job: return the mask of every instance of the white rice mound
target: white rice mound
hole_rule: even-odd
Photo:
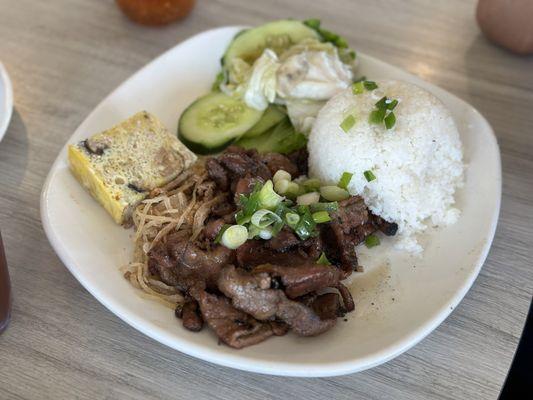
[[[389,222],[396,222],[399,226],[398,239],[394,247],[414,253],[423,251],[416,239],[416,234],[424,231],[429,224],[436,226],[448,225],[456,222],[460,214],[459,210],[453,207],[455,189],[462,185],[463,175],[462,148],[458,132],[450,113],[443,103],[432,94],[415,85],[399,81],[377,81],[378,89],[354,95],[350,87],[333,97],[320,111],[310,134],[308,146],[309,154],[310,175],[335,185],[345,170],[354,174],[348,188],[352,195],[361,195],[371,210]],[[396,124],[388,131],[383,124],[377,125],[368,123],[369,114],[375,109],[375,103],[384,96],[400,101],[395,109]],[[348,115],[353,115],[357,122],[347,133],[339,126]],[[372,171],[377,178],[370,182],[365,179],[363,171]]]

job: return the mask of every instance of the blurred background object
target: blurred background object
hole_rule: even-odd
[[[116,0],[117,4],[126,15],[135,22],[146,25],[165,25],[187,16],[195,5],[195,0]]]
[[[479,0],[476,14],[478,23],[482,31],[489,40],[518,54],[524,55],[533,54],[533,0]]]
[[[10,317],[11,305],[10,280],[7,265],[7,261],[5,255],[1,234],[0,232],[0,333],[5,330],[8,324]]]

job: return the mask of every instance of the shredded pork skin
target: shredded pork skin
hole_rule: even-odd
[[[199,161],[189,169],[161,188],[154,189],[148,198],[141,202],[134,211],[132,217],[134,228],[134,253],[132,262],[121,268],[125,278],[136,288],[141,290],[141,296],[154,300],[168,307],[173,309],[184,304],[185,297],[177,288],[168,285],[161,281],[160,277],[152,275],[148,267],[148,253],[158,242],[165,242],[167,235],[177,232],[182,232],[193,240],[200,234],[213,207],[225,200],[225,196],[221,194],[215,196],[214,183],[209,179],[203,163]]]

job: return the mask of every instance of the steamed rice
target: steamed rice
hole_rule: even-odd
[[[438,226],[452,224],[458,219],[459,211],[454,205],[454,192],[462,183],[463,169],[461,144],[458,132],[450,113],[439,99],[419,87],[405,82],[393,81],[378,81],[378,89],[355,95],[348,89],[331,98],[319,113],[309,138],[309,162],[311,176],[336,184],[344,171],[354,173],[348,189],[351,194],[360,194],[373,212],[390,222],[395,222],[399,225],[397,247],[415,253],[422,250],[416,239],[416,234],[424,231],[429,224]],[[395,109],[396,125],[388,131],[383,124],[375,125],[368,122],[369,113],[375,109],[375,103],[384,96],[400,101]],[[353,115],[357,122],[348,132],[344,132],[339,125],[349,115]],[[364,171],[372,171],[377,179],[368,183],[364,176]]]

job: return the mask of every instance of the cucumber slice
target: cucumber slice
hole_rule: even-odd
[[[255,149],[260,153],[276,152],[284,154],[288,154],[305,146],[307,142],[307,138],[302,134],[295,131],[289,120],[286,118],[270,130],[261,135],[253,137],[243,137],[236,142],[235,144],[246,149]]]
[[[258,136],[264,133],[279,123],[286,117],[286,113],[283,112],[279,107],[274,105],[270,105],[265,111],[260,120],[249,130],[242,137],[253,137]]]
[[[278,54],[289,47],[307,38],[314,38],[319,39],[317,32],[299,21],[293,20],[281,20],[268,23],[261,26],[243,31],[234,37],[222,59],[223,65],[229,66],[233,58],[240,58],[251,64],[262,54],[265,48],[270,48]]]
[[[178,136],[181,141],[194,152],[201,154],[208,154],[220,151],[255,125],[261,118],[263,111],[259,111],[249,107],[241,100],[226,95],[220,92],[212,92],[200,98],[190,105],[181,115],[178,126]]]

